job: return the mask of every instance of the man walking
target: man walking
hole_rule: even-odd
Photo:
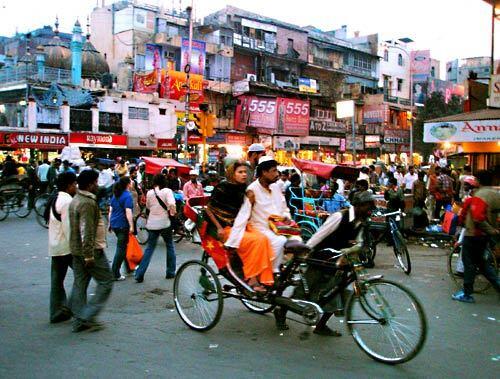
[[[70,239],[70,248],[73,258],[74,280],[72,298],[72,309],[75,316],[73,327],[73,332],[80,332],[87,329],[99,327],[100,325],[95,319],[102,309],[112,290],[113,278],[104,250],[106,246],[106,231],[96,199],[96,194],[98,190],[98,173],[92,170],[88,170],[81,173],[78,178],[79,191],[70,204],[70,209],[69,213],[71,234]],[[97,283],[95,294],[87,303],[87,286],[92,277]]]
[[[38,177],[40,182],[40,189],[41,193],[45,193],[47,190],[49,182],[48,179],[48,172],[50,167],[49,162],[46,158],[41,165],[39,165],[37,172]]]
[[[492,172],[484,171],[480,171],[477,176],[480,186],[473,196],[466,200],[460,214],[460,218],[466,229],[462,247],[462,259],[464,266],[464,280],[463,289],[452,295],[452,299],[463,302],[473,303],[474,299],[472,295],[475,277],[478,269],[494,287],[499,294],[500,292],[500,283],[495,269],[485,257],[486,250],[489,249],[489,243],[497,241],[500,234],[497,221],[497,215],[500,210],[500,196],[494,188],[490,187],[494,176]]]
[[[51,208],[50,213],[48,233],[49,255],[51,258],[51,279],[50,302],[50,323],[56,323],[65,321],[71,318],[72,313],[68,304],[64,286],[64,282],[68,268],[72,266],[72,257],[69,244],[70,236],[69,206],[77,190],[77,179],[74,173],[67,172],[60,174],[57,180],[57,185],[58,191],[57,197]]]

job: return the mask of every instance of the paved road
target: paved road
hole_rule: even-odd
[[[482,378],[495,377],[500,367],[500,346],[498,342],[500,315],[497,298],[494,293],[476,296],[477,303],[473,305],[453,302],[450,298],[453,289],[445,269],[445,251],[415,246],[410,247],[414,266],[410,278],[394,267],[392,253],[386,248],[378,252],[376,272],[403,283],[413,290],[425,306],[429,323],[429,335],[423,351],[410,363],[393,367],[375,362],[358,349],[351,337],[346,334],[339,319],[332,320],[331,326],[345,332],[342,338],[329,338],[312,335],[304,341],[298,337],[306,328],[299,324],[292,324],[290,331],[281,334],[275,330],[272,315],[260,316],[249,313],[237,300],[226,300],[221,322],[208,333],[194,333],[184,325],[173,308],[172,295],[172,280],[164,280],[164,244],[159,245],[143,284],[136,284],[131,278],[115,284],[110,301],[101,318],[107,328],[98,332],[71,333],[71,323],[52,325],[48,323],[49,261],[47,254],[47,232],[37,225],[32,215],[23,221],[11,216],[0,224],[0,276],[2,280],[0,287],[0,378],[99,377],[114,378],[145,377],[190,378],[243,378],[278,377],[299,378],[406,377],[410,378],[447,377]],[[200,255],[199,248],[182,242],[178,247],[178,264]],[[110,236],[107,256],[111,259],[114,252],[115,238]],[[66,281],[69,287],[72,282],[71,274]]]

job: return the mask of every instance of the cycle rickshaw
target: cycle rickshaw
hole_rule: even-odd
[[[350,333],[359,347],[373,359],[389,364],[397,364],[407,362],[416,356],[422,348],[426,338],[427,328],[425,313],[419,301],[409,290],[397,283],[384,279],[380,276],[369,276],[356,253],[348,254],[330,249],[312,252],[302,243],[289,241],[285,247],[285,254],[288,259],[283,265],[272,289],[263,295],[255,292],[243,280],[241,259],[234,253],[229,253],[218,240],[205,238],[203,230],[205,226],[203,210],[208,202],[208,197],[190,198],[185,207],[186,216],[197,223],[202,239],[203,254],[200,260],[188,260],[178,269],[174,283],[174,302],[177,312],[184,323],[190,328],[197,331],[208,331],[218,323],[222,315],[224,300],[231,298],[239,300],[252,312],[260,314],[268,313],[278,306],[302,317],[302,323],[312,326],[316,325],[323,313],[323,307],[347,289],[352,287],[352,294],[345,304],[345,322]],[[325,284],[320,292],[310,293],[306,272],[313,267],[323,269],[330,279]],[[288,296],[291,289],[295,294]]]
[[[336,200],[330,200],[331,195],[330,191],[324,191],[308,189],[304,189],[304,182],[298,189],[300,193],[298,195],[292,188],[290,204],[294,214],[294,219],[301,228],[302,234],[302,239],[306,241],[317,231],[329,214],[325,206],[327,202],[333,202]],[[347,180],[351,182],[355,182],[359,175],[359,169],[351,166],[329,164],[321,162],[293,158],[291,162],[303,173],[313,175],[325,179],[329,179],[334,178]]]

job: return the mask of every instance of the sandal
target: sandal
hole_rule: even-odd
[[[247,284],[251,287],[253,291],[259,294],[262,294],[267,293],[268,289],[257,280],[254,278],[252,278],[247,281]]]

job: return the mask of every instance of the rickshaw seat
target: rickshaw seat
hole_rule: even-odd
[[[310,248],[307,245],[300,241],[294,240],[290,240],[285,243],[284,248],[284,253],[286,254],[299,255],[306,254],[310,252]]]

